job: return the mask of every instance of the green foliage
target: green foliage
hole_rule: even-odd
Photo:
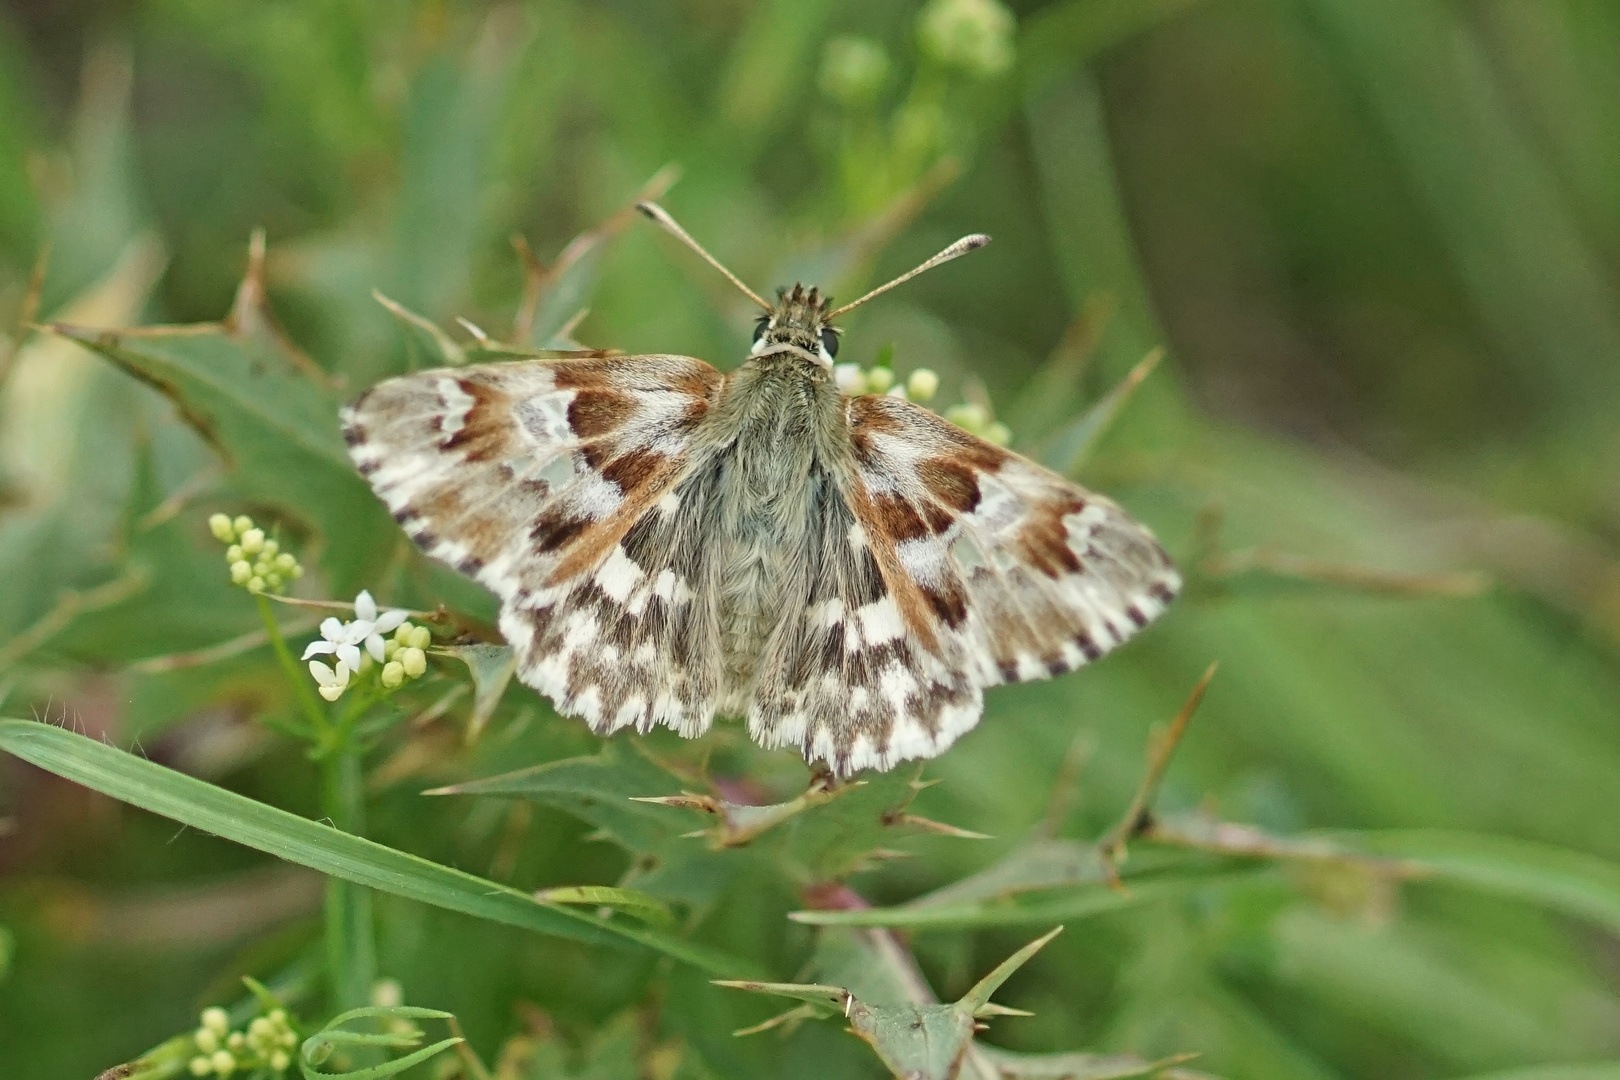
[[[287,1004],[305,1076],[608,1080],[913,1076],[1568,1080],[1620,1077],[1619,931],[1620,599],[1614,504],[1620,275],[1620,18],[1603,3],[1131,0],[691,3],[255,4],[154,0],[113,13],[10,11],[0,29],[0,711],[0,745],[0,1073],[179,1078],[198,1055],[198,1009],[225,1000],[234,1030]],[[517,682],[484,590],[416,554],[347,462],[336,410],[375,380],[407,370],[601,349],[692,353],[728,368],[746,346],[745,305],[629,208],[657,200],[760,291],[802,276],[847,297],[973,230],[996,243],[854,313],[840,359],[898,378],[937,372],[938,403],[1119,500],[1155,528],[1189,576],[1185,598],[1137,643],[1079,675],[991,692],[983,724],[940,760],[836,787],[724,722],[694,744],[665,733],[598,740]],[[298,655],[324,617],[353,625],[362,588],[432,632],[408,677],[366,662],[326,701]],[[308,571],[278,603],[233,587],[208,521],[248,514]],[[1222,665],[1195,722],[1149,741],[1214,659]],[[455,1014],[450,1037],[431,1039],[411,1023]],[[380,1003],[385,979],[408,987],[410,1006]],[[732,986],[790,998],[787,1014]]]

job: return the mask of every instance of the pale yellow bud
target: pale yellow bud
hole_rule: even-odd
[[[1010,444],[1012,435],[1007,425],[999,421],[995,421],[988,425],[982,436],[988,441],[999,446],[1006,446]]]
[[[304,567],[300,564],[295,564],[291,571],[291,575],[295,580],[304,576]]]
[[[990,422],[989,414],[983,406],[977,403],[970,402],[952,406],[946,410],[945,417],[951,422],[971,432],[978,433]]]
[[[937,393],[940,381],[938,375],[930,369],[920,368],[912,372],[906,383],[908,395],[911,399],[920,402],[927,402]]]
[[[888,367],[875,367],[866,372],[867,387],[871,393],[881,394],[885,392],[894,384],[894,372]]]
[[[202,1027],[210,1029],[222,1036],[229,1028],[229,1020],[227,1012],[222,1008],[216,1006],[205,1009],[201,1014],[200,1018]]]
[[[412,628],[408,641],[404,643],[418,650],[424,650],[432,644],[432,635],[430,630],[423,626],[416,626]]]
[[[212,1028],[203,1027],[198,1029],[194,1036],[194,1040],[199,1051],[204,1054],[210,1054],[219,1048],[219,1036]]]
[[[265,535],[261,529],[249,529],[241,534],[240,542],[244,552],[251,555],[256,554],[262,549],[265,543]]]
[[[427,664],[425,654],[421,648],[413,646],[403,649],[399,654],[399,662],[402,666],[404,673],[411,678],[418,678],[425,672]]]
[[[263,592],[266,586],[265,580],[259,576],[251,576],[247,582],[246,586],[249,591],[256,594]]]
[[[212,1055],[211,1062],[215,1072],[221,1077],[227,1077],[236,1070],[236,1059],[229,1051],[221,1050]]]
[[[334,685],[318,687],[318,692],[322,698],[329,702],[336,702],[342,695],[347,686]]]
[[[381,684],[388,689],[395,689],[402,685],[405,678],[405,670],[401,662],[391,660],[383,666],[380,678]]]
[[[254,524],[251,518],[245,515],[240,515],[234,519],[232,525],[233,529],[238,536],[254,528]]]
[[[229,544],[235,540],[235,532],[230,518],[222,513],[216,513],[207,520],[211,532],[218,541]]]
[[[246,554],[240,545],[234,544],[227,548],[226,557],[227,563],[234,563],[240,561],[244,561]]]
[[[290,571],[298,565],[296,557],[289,553],[283,552],[276,555],[275,560],[276,568],[283,573]]]
[[[205,1077],[213,1071],[212,1063],[208,1057],[198,1056],[191,1060],[188,1067],[191,1074],[197,1077]]]
[[[278,1072],[285,1071],[290,1066],[291,1060],[288,1054],[285,1050],[277,1049],[269,1057],[269,1062],[271,1069]]]
[[[240,1032],[233,1032],[227,1037],[226,1044],[230,1050],[238,1052],[242,1050],[246,1044],[245,1036]]]

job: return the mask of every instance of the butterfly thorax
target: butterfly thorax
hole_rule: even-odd
[[[807,582],[803,571],[814,543],[822,503],[833,494],[837,474],[846,467],[849,445],[841,396],[827,369],[795,346],[760,351],[728,378],[704,427],[702,439],[714,453],[719,519],[714,524],[715,558],[711,559],[723,647],[726,691],[721,706],[722,713],[741,714],[752,687],[758,659],[783,612],[802,609]]]

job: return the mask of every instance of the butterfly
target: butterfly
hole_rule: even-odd
[[[982,234],[963,238],[914,270],[835,310],[818,289],[796,285],[771,304],[750,290],[655,204],[638,207],[717,269],[762,309],[746,361],[727,375],[697,358],[662,354],[524,360],[424,371],[380,383],[343,411],[342,424],[353,462],[418,547],[494,591],[520,679],[601,734],[666,725],[686,737],[703,735],[716,715],[745,717],[750,735],[765,747],[794,746],[838,776],[938,755],[980,720],[985,687],[1056,676],[1098,659],[1158,617],[1179,591],[1180,576],[1154,536],[1117,505],[896,395],[843,395],[833,377],[840,316],[912,277],[989,242]]]

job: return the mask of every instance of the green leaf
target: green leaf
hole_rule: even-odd
[[[399,1074],[419,1064],[429,1060],[440,1053],[465,1041],[459,1037],[452,1037],[423,1048],[403,1057],[374,1066],[357,1070],[334,1073],[323,1072],[304,1061],[300,1060],[300,1068],[306,1080],[378,1080]]]
[[[668,794],[679,790],[679,781],[621,740],[606,742],[599,754],[556,761],[492,777],[434,789],[424,794],[518,796],[560,809],[598,827],[617,843],[635,852],[652,851],[698,824],[697,817],[634,800],[640,797]]]
[[[831,1018],[843,1014],[856,1034],[865,1040],[894,1075],[909,1080],[956,1080],[980,1018],[1018,1014],[1016,1010],[990,1004],[989,999],[1008,977],[1060,932],[1061,926],[1019,950],[976,984],[961,1000],[952,1004],[914,1003],[868,1004],[843,987],[818,984],[771,983],[750,981],[716,981],[716,985],[802,1001],[817,1016]],[[753,1030],[760,1030],[802,1013],[797,1010]]]
[[[475,739],[496,709],[515,671],[516,663],[515,651],[509,646],[484,643],[441,646],[433,650],[437,654],[446,654],[452,656],[466,664],[471,674],[474,687],[474,700],[467,727],[467,739]]]
[[[358,885],[492,921],[591,943],[635,942],[709,972],[747,970],[752,964],[654,930],[579,913],[563,906],[542,903],[514,889],[327,827],[170,770],[68,731],[32,721],[0,720],[0,748],[44,769],[131,804]]]
[[[1433,830],[1333,833],[1353,849],[1405,859],[1439,880],[1523,900],[1591,923],[1620,935],[1620,866],[1588,854],[1510,838]]]
[[[921,907],[906,906],[842,911],[795,911],[788,916],[795,921],[813,925],[905,928],[914,930],[977,929],[1069,921],[1182,896],[1200,889],[1259,880],[1266,871],[1249,870],[1187,871],[1126,878],[1122,889],[1101,884],[963,903],[944,903]]]
[[[339,593],[354,592],[374,568],[375,552],[393,543],[398,531],[349,461],[338,427],[338,399],[334,393],[258,339],[234,336],[221,323],[192,326],[99,330],[67,325],[54,326],[56,332],[82,343],[169,397],[186,421],[224,458],[234,488],[244,496],[269,501],[294,520],[307,516],[326,542],[321,564]]]
[[[540,890],[535,897],[546,903],[606,906],[638,918],[652,925],[667,929],[674,925],[675,917],[669,906],[659,899],[646,893],[631,889],[600,886],[566,886]]]
[[[1534,1066],[1474,1075],[1462,1080],[1620,1080],[1620,1061],[1565,1064]]]
[[[1103,1055],[1083,1053],[1024,1054],[981,1045],[978,1051],[995,1065],[1000,1074],[1008,1080],[1126,1080],[1137,1077],[1150,1077],[1189,1058],[1193,1055],[1180,1055],[1149,1062],[1133,1054]]]

